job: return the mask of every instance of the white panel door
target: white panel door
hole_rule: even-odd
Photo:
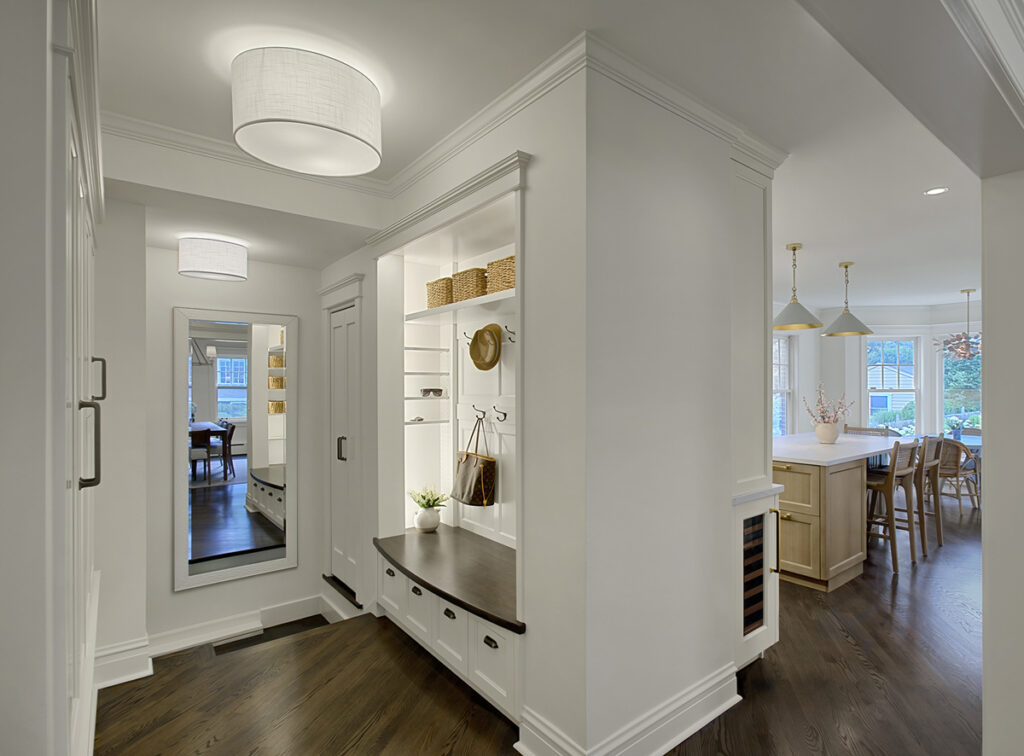
[[[355,305],[331,314],[331,372],[330,385],[331,437],[333,441],[331,452],[331,569],[333,574],[353,591],[357,591],[360,581],[361,558],[360,541],[362,525],[356,440],[359,436],[360,371],[358,315]]]

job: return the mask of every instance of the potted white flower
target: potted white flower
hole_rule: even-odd
[[[427,533],[435,531],[440,523],[440,517],[439,508],[444,507],[444,502],[448,500],[448,496],[431,487],[425,487],[417,491],[410,490],[409,495],[419,508],[414,519],[415,527],[421,532]]]
[[[839,422],[848,415],[853,402],[846,403],[845,392],[835,405],[824,396],[823,384],[819,383],[817,390],[817,398],[814,410],[809,407],[804,396],[803,403],[815,426],[815,433],[820,443],[827,444],[834,444],[840,433]]]

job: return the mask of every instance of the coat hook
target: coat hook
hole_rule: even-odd
[[[468,335],[464,330],[463,332],[463,336],[470,342],[472,341],[472,337]]]
[[[508,413],[497,409],[493,404],[492,407],[498,416],[498,421],[503,423],[506,419]]]
[[[510,343],[516,343],[516,339],[512,337],[516,336],[516,332],[511,329],[506,325],[503,326],[508,335],[508,339]]]
[[[486,411],[475,407],[475,404],[471,405],[471,406],[474,411],[478,413],[478,419],[482,419],[486,418]]]

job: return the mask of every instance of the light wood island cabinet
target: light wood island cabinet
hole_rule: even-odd
[[[862,574],[866,551],[866,458],[887,452],[891,447],[891,440],[883,437],[841,436],[835,444],[819,444],[813,433],[779,437],[773,441],[773,482],[785,487],[779,498],[779,559],[782,580],[829,592]]]

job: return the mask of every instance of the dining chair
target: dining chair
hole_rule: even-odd
[[[942,445],[939,468],[940,490],[947,481],[952,483],[960,512],[962,516],[962,495],[965,487],[974,507],[980,509],[979,473],[978,460],[968,447],[958,441],[951,439],[945,439]]]
[[[210,474],[211,448],[211,431],[207,430],[197,430],[190,433],[190,446],[189,453],[192,472],[192,479],[196,480],[196,462],[202,460],[204,464],[204,469],[205,479],[209,482]]]
[[[890,435],[888,426],[872,427],[861,427],[844,425],[844,434],[874,436],[886,437]],[[867,459],[867,466],[869,470],[881,468],[887,462],[886,455],[876,455]]]
[[[917,466],[914,476],[914,483],[917,497],[922,543],[922,552],[927,556],[927,542],[925,524],[925,517],[934,518],[938,546],[943,546],[943,536],[941,512],[939,467],[944,434],[922,437]],[[926,501],[930,495],[931,511],[926,506]]]
[[[966,427],[962,429],[961,434],[963,436],[982,437],[982,429],[976,428],[966,428]]]
[[[896,529],[907,530],[909,537],[911,561],[916,564],[916,548],[914,528],[913,479],[919,444],[916,439],[912,441],[895,442],[889,454],[891,462],[888,467],[877,470],[869,470],[867,476],[867,489],[871,492],[867,516],[867,534],[889,539],[894,573],[899,573],[896,537]],[[906,503],[905,509],[896,507],[896,487],[903,487]],[[885,514],[880,514],[876,511],[880,495],[885,500]],[[905,512],[906,519],[896,517],[896,512]],[[880,526],[883,532],[872,532],[873,526]]]
[[[235,472],[233,462],[233,457],[231,453],[232,443],[236,425],[227,421],[225,427],[227,432],[224,436],[222,441],[219,439],[212,439],[213,447],[220,457],[225,473],[225,478],[235,476]]]

